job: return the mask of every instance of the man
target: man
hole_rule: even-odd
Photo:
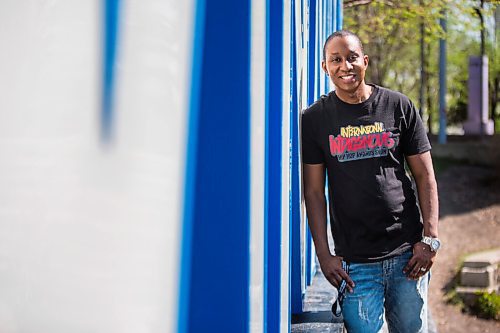
[[[302,145],[304,190],[308,220],[322,271],[331,284],[343,293],[343,286],[347,289],[341,307],[347,332],[375,333],[380,331],[385,317],[390,332],[427,332],[427,286],[430,270],[440,244],[438,237],[438,203],[437,188],[430,153],[431,147],[417,110],[407,96],[375,85],[365,83],[365,73],[369,60],[358,37],[353,33],[345,30],[336,32],[329,37],[324,45],[322,67],[335,86],[335,90],[322,97],[306,110],[302,117]],[[325,173],[328,177],[329,209],[336,253],[330,253],[327,239],[325,185]],[[422,217],[419,212],[411,182],[405,171],[405,159],[410,168],[416,183]]]

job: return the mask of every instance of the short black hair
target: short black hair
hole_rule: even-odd
[[[358,43],[363,54],[364,54],[363,44],[362,43],[358,35],[348,30],[340,30],[331,34],[326,40],[323,47],[323,61],[327,60],[326,59],[326,47],[327,45],[333,38],[338,37],[346,37],[351,36],[355,38]]]

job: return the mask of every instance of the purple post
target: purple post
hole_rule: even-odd
[[[493,120],[488,119],[488,57],[472,56],[469,59],[468,99],[468,118],[463,127],[465,134],[480,135],[492,135],[494,132]]]

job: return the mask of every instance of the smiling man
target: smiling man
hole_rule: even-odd
[[[322,271],[330,283],[339,290],[339,300],[332,306],[335,314],[341,307],[347,332],[375,333],[381,331],[385,317],[390,332],[427,332],[427,290],[430,270],[440,245],[438,237],[438,203],[437,188],[430,153],[431,147],[417,109],[407,97],[400,93],[375,85],[365,83],[365,74],[369,61],[360,40],[354,33],[344,30],[331,34],[324,45],[322,68],[334,84],[335,90],[324,96],[303,112],[302,120],[302,151],[304,190],[308,220]],[[327,238],[327,211],[325,193],[326,174],[328,178],[329,210],[336,253],[330,253]],[[405,171],[405,162],[409,165],[416,183],[420,206],[419,210],[411,181]]]

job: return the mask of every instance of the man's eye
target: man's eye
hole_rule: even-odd
[[[342,61],[339,59],[341,58],[332,58],[331,61],[335,63]]]
[[[349,56],[348,61],[351,62],[355,62],[357,60],[357,56],[356,56],[352,55],[354,56]]]

